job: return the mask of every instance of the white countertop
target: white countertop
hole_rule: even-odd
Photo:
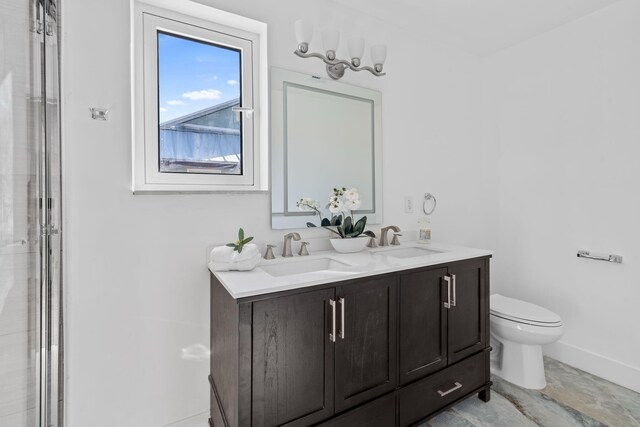
[[[316,285],[376,275],[415,268],[492,255],[493,251],[445,244],[431,243],[426,245],[413,242],[406,242],[399,246],[383,248],[377,248],[378,253],[367,248],[361,252],[345,254],[331,250],[314,252],[308,256],[302,256],[295,255],[291,258],[284,258],[278,257],[273,260],[262,259],[256,268],[250,271],[239,271],[217,272],[209,269],[216,276],[232,297],[236,299],[307,287]],[[316,271],[292,275],[275,277],[262,270],[261,266],[282,263],[290,263],[316,259],[329,258],[348,265],[341,271]],[[412,248],[413,246],[441,252],[409,258],[396,258],[391,256],[392,252],[385,254],[384,249]]]

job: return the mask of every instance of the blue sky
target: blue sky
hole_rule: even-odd
[[[240,91],[239,52],[217,46],[158,32],[158,68],[160,123],[239,97]]]

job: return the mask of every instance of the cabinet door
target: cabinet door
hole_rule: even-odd
[[[334,412],[334,346],[329,337],[332,321],[332,314],[329,300],[334,299],[335,289],[322,290],[264,300],[253,303],[252,362],[252,426],[299,425],[310,425],[332,416]]]
[[[338,412],[391,391],[396,387],[397,381],[396,363],[397,359],[397,277],[364,280],[337,289],[338,305],[339,332],[336,343],[335,408]]]
[[[444,281],[444,277],[447,273],[447,268],[436,268],[436,269],[401,275],[400,282],[400,302],[399,306],[400,328],[399,338],[400,354],[400,383],[405,384],[439,370],[447,366],[447,310],[443,305],[447,300],[447,288]]]
[[[486,286],[488,281],[487,275],[488,271],[485,260],[479,259],[458,264],[449,267],[449,274],[452,278],[452,287],[454,287],[455,305],[448,310],[448,363],[452,364],[470,355],[483,349],[487,346],[487,321],[489,298]],[[455,287],[453,279],[455,275]]]

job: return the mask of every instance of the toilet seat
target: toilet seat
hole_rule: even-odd
[[[511,317],[504,315],[491,312],[491,316],[515,323],[528,325],[538,327],[545,327],[550,328],[563,326],[562,322],[550,323],[543,322],[539,322]]]
[[[509,321],[542,327],[558,327],[562,326],[562,322],[560,316],[553,312],[537,305],[511,298],[498,294],[494,294],[490,296],[490,315],[498,317]]]

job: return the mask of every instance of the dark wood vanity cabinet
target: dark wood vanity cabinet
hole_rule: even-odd
[[[489,382],[489,337],[488,333],[489,317],[489,259],[475,259],[437,268],[405,273],[400,276],[400,330],[399,334],[400,358],[400,385],[411,384],[398,391],[399,422],[402,426],[418,422]],[[489,399],[488,386],[479,397],[485,401]]]
[[[488,316],[489,290],[488,257],[441,265],[234,300],[212,274],[211,297],[211,342],[212,350],[210,382],[212,395],[211,422],[216,426],[372,426],[410,425],[431,416],[456,401],[479,391],[485,402],[489,397]]]

